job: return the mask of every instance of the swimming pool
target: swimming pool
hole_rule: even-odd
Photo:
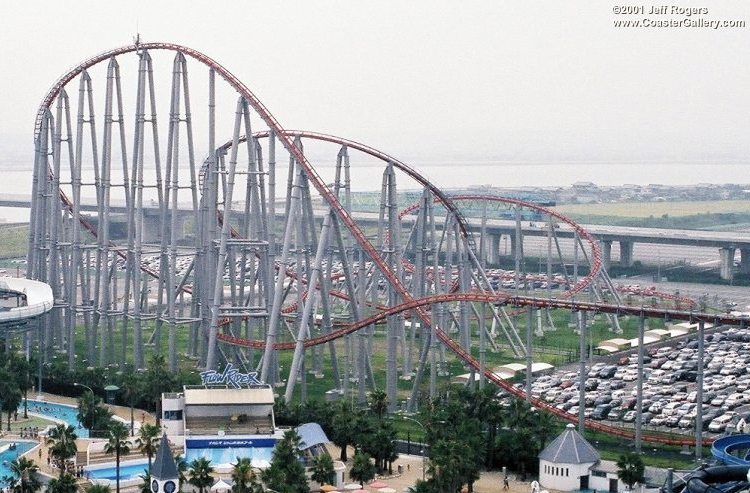
[[[143,475],[148,468],[148,460],[134,460],[130,461],[121,462],[120,469],[120,481],[139,479],[139,476]],[[91,479],[103,479],[116,481],[116,466],[113,464],[103,464],[84,467],[84,470]]]
[[[75,430],[76,434],[79,438],[89,438],[89,431],[80,424],[77,417],[78,411],[77,407],[44,401],[28,400],[28,411],[37,415],[57,421],[61,421],[73,426]],[[23,401],[19,407],[19,412],[23,410]]]
[[[18,441],[13,442],[13,441],[4,440],[0,442],[0,450],[5,448],[5,446],[16,442],[16,449],[14,450],[7,449],[0,453],[0,485],[6,486],[2,479],[4,476],[13,476],[9,466],[12,461],[32,449],[38,442]]]
[[[215,467],[225,466],[226,467],[237,462],[237,457],[246,458],[250,458],[254,467],[267,467],[270,463],[272,456],[273,448],[269,447],[228,447],[224,448],[187,448],[185,459],[189,463],[198,458],[202,457],[211,461],[211,465]]]

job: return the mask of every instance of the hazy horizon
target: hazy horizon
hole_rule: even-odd
[[[103,3],[90,0],[71,2],[12,3],[6,7],[0,36],[6,55],[6,75],[0,81],[0,170],[31,169],[33,123],[37,107],[51,85],[70,67],[106,49],[129,44],[138,31],[143,41],[168,41],[190,46],[217,60],[247,85],[285,128],[298,128],[334,134],[368,144],[416,166],[461,165],[462,173],[472,169],[477,182],[517,180],[518,176],[486,176],[487,166],[548,166],[556,183],[574,183],[588,166],[620,165],[629,175],[663,176],[658,182],[742,181],[743,167],[750,164],[750,69],[738,56],[747,49],[749,29],[615,29],[611,4],[574,0],[527,3],[478,1],[460,4],[446,1],[286,2],[282,4],[230,1],[218,5],[203,0],[185,4],[169,0]],[[738,0],[712,1],[707,18],[750,20],[750,3]],[[675,165],[691,165],[692,176],[675,176]],[[101,99],[104,83],[95,80],[94,95]]]

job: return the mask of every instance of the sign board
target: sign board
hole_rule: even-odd
[[[262,385],[262,383],[258,378],[258,372],[242,373],[229,362],[222,373],[212,370],[204,371],[200,373],[202,385],[229,385],[237,389],[250,385]]]
[[[212,438],[210,439],[189,439],[185,440],[186,448],[190,449],[213,448],[271,448],[275,446],[276,440],[272,438],[255,438],[251,439],[247,438],[228,439],[220,438]]]

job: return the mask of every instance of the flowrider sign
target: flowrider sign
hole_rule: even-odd
[[[220,373],[214,370],[208,370],[200,373],[202,385],[219,385],[221,384],[230,385],[235,388],[240,388],[249,385],[260,385],[263,383],[257,378],[258,372],[242,373],[230,363],[225,366],[224,372]]]

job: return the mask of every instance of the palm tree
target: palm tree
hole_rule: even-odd
[[[112,413],[108,408],[104,406],[101,398],[90,391],[86,391],[78,399],[78,413],[77,417],[84,428],[90,430],[92,437],[97,432],[96,436],[101,436],[101,432],[107,430],[111,419]]]
[[[8,372],[5,368],[0,368],[0,395],[2,396],[2,400],[0,403],[0,408],[7,413],[7,431],[11,430],[10,425],[11,417],[17,410],[23,398],[21,390],[13,375]]]
[[[211,475],[214,471],[213,467],[210,464],[210,460],[203,457],[201,457],[194,460],[190,465],[190,473],[189,471],[190,478],[188,482],[192,485],[198,488],[200,493],[204,493],[204,488],[212,485],[214,479]]]
[[[27,361],[25,357],[19,357],[16,352],[11,352],[8,364],[8,368],[16,377],[16,381],[23,395],[24,401],[24,419],[28,419],[28,409],[27,394],[29,389],[33,387],[33,380],[31,377],[31,369],[32,367],[30,361]]]
[[[386,392],[382,390],[375,390],[369,394],[369,406],[371,411],[381,420],[384,415],[388,409],[389,402],[388,401]]]
[[[618,471],[617,470],[618,478],[628,485],[628,489],[632,490],[634,484],[638,482],[644,482],[644,477],[645,467],[641,456],[636,453],[628,453],[620,456],[616,463]]]
[[[109,485],[99,484],[94,484],[90,486],[84,491],[87,493],[111,493],[111,489]]]
[[[124,397],[130,408],[130,431],[131,437],[134,433],[134,407],[136,400],[143,394],[143,386],[138,374],[135,371],[125,372],[121,384]]]
[[[323,453],[315,457],[313,464],[311,478],[311,479],[321,485],[326,484],[332,484],[335,480],[335,473],[333,461],[330,455]]]
[[[51,479],[47,486],[47,493],[77,493],[77,487],[76,478],[72,474],[64,473],[58,478]]]
[[[342,400],[336,409],[332,421],[332,427],[333,431],[332,438],[333,443],[340,448],[340,455],[339,460],[343,462],[347,462],[347,447],[355,442],[354,438],[356,434],[355,419],[355,415],[353,411],[351,403],[347,400]]]
[[[20,493],[31,493],[37,491],[42,487],[37,473],[39,468],[33,461],[23,457],[19,457],[10,463],[10,469],[12,473],[20,479]]]
[[[263,490],[253,467],[252,466],[250,458],[243,458],[237,457],[237,463],[233,465],[231,476],[233,483],[231,493],[261,493]]]
[[[176,383],[173,373],[168,370],[166,361],[163,355],[156,354],[149,360],[148,369],[145,374],[144,389],[146,395],[154,405],[156,412],[157,424],[160,423],[161,415],[161,397],[162,393],[171,389]]]
[[[144,474],[138,476],[141,480],[142,478],[142,482],[140,486],[140,493],[151,493],[151,476],[149,470],[144,469]]]
[[[147,455],[148,459],[149,471],[152,464],[152,459],[156,452],[158,447],[161,434],[161,429],[159,425],[150,424],[146,423],[142,423],[139,431],[139,435],[135,441],[135,445],[141,453]]]
[[[66,470],[66,463],[68,459],[76,455],[77,451],[77,446],[75,441],[77,436],[72,425],[58,424],[55,428],[51,429],[48,435],[47,444],[50,445],[49,453],[56,461],[59,465],[60,469],[60,478],[61,480]]]
[[[128,440],[129,433],[127,428],[122,422],[116,421],[110,425],[108,432],[108,441],[105,445],[104,450],[106,454],[115,454],[116,462],[116,492],[120,493],[120,462],[121,456],[129,454],[130,450],[130,443]]]
[[[183,484],[187,482],[186,472],[187,473],[189,469],[189,465],[185,459],[181,454],[177,454],[174,458],[177,468],[179,476],[179,486],[181,490]]]

